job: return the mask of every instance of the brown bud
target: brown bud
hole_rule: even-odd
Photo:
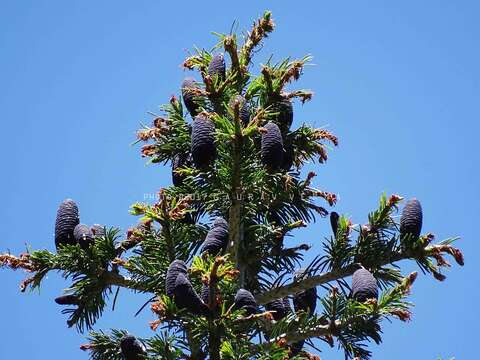
[[[149,157],[153,156],[156,152],[156,145],[150,144],[148,145],[144,145],[141,150],[142,156],[145,157]]]
[[[170,99],[170,104],[174,106],[178,106],[178,100],[175,95],[172,95]]]
[[[80,345],[80,349],[83,351],[92,350],[90,349],[94,348],[94,345],[89,343],[88,344],[84,344]]]
[[[156,331],[159,326],[161,325],[162,321],[160,320],[157,320],[149,322],[149,325],[152,331]]]
[[[444,281],[446,278],[446,276],[436,271],[432,271],[432,273],[435,279],[439,281]]]
[[[396,309],[397,310],[392,310],[390,313],[394,316],[395,316],[400,320],[404,322],[411,320],[411,314],[410,312],[406,310]]]
[[[396,194],[392,194],[394,195],[391,195],[387,202],[387,206],[389,207],[396,206],[396,204],[402,200],[404,198]]]

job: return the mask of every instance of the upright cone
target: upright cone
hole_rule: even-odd
[[[216,255],[225,249],[228,243],[228,224],[222,217],[217,217],[206,237],[201,249],[201,253],[207,252],[212,255]]]
[[[175,282],[174,293],[174,297],[176,305],[181,309],[186,309],[194,314],[201,315],[206,315],[208,312],[208,308],[201,299],[195,291],[186,274],[180,273],[177,277]]]
[[[188,77],[183,80],[181,88],[183,101],[192,118],[196,116],[200,111],[200,106],[195,95],[195,89],[199,89],[199,86],[195,79]]]
[[[60,205],[58,209],[57,214],[55,225],[55,244],[57,248],[61,245],[74,245],[76,242],[74,235],[74,231],[75,227],[79,224],[79,212],[78,207],[74,201],[70,199],[65,199]]]
[[[421,233],[423,218],[423,214],[421,204],[417,199],[413,198],[408,201],[403,209],[400,221],[400,230],[401,240],[410,235],[413,241],[417,240]]]
[[[246,315],[249,316],[256,313],[257,311],[257,305],[255,299],[251,293],[251,292],[245,289],[239,289],[236,294],[234,301],[234,309],[238,310],[239,309],[243,309],[246,311]]]
[[[208,67],[208,72],[209,76],[213,77],[217,77],[221,80],[225,80],[226,68],[225,60],[224,59],[224,55],[221,53],[214,55],[211,60]]]
[[[293,122],[293,107],[292,103],[288,98],[280,97],[273,100],[271,106],[271,111],[277,114],[276,115],[273,121],[277,124],[282,131],[284,133],[288,132]]]
[[[368,299],[372,298],[377,299],[378,297],[378,286],[377,281],[373,275],[367,270],[363,268],[355,271],[352,277],[352,284],[351,288],[352,292],[352,297],[356,300],[360,302],[364,302]]]
[[[145,349],[141,342],[135,337],[131,335],[125,335],[120,341],[121,354],[125,360],[140,360],[144,359],[144,355],[146,355]]]
[[[211,120],[202,115],[197,115],[194,120],[193,123],[191,141],[191,151],[194,163],[196,167],[203,170],[209,167],[213,162],[216,154],[215,141],[215,126]]]
[[[335,238],[337,237],[338,229],[339,214],[333,211],[330,214],[330,222],[333,234],[334,234]]]
[[[174,156],[172,160],[172,182],[174,186],[180,186],[184,183],[183,182],[185,176],[177,172],[177,169],[181,168],[186,166],[187,167],[191,166],[193,164],[192,157],[190,153],[182,153]]]
[[[82,224],[78,224],[74,229],[74,235],[75,241],[79,244],[82,249],[86,249],[91,246],[94,242],[94,236],[90,228],[86,225]]]
[[[167,270],[165,283],[166,295],[170,297],[174,297],[174,291],[176,280],[179,274],[183,274],[186,275],[187,273],[187,267],[185,263],[181,260],[176,259],[169,266]]]
[[[278,321],[282,319],[286,316],[291,312],[290,304],[288,298],[281,298],[273,301],[265,305],[265,309],[268,311],[272,311],[272,315],[274,319],[274,320]]]
[[[266,133],[262,134],[261,147],[261,159],[263,164],[268,168],[272,170],[276,170],[282,165],[283,159],[283,142],[281,133],[279,128],[274,122],[269,122],[264,126]]]
[[[315,287],[309,289],[298,292],[294,294],[293,301],[295,311],[306,311],[311,317],[314,313],[316,308],[317,296],[317,291]],[[295,281],[303,279],[306,275],[305,270],[301,269],[296,272],[294,277]]]

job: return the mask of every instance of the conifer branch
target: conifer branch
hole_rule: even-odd
[[[243,65],[247,66],[250,64],[254,48],[260,44],[263,39],[267,37],[269,33],[273,31],[275,25],[271,16],[271,11],[266,11],[260,19],[254,24],[252,29],[247,35],[246,40],[243,46],[240,51],[241,59]]]
[[[310,288],[318,286],[350,276],[359,268],[360,264],[354,263],[337,270],[324,273],[306,278],[302,280],[294,282],[284,286],[280,286],[254,296],[258,304],[265,304],[279,298],[282,298]],[[376,265],[379,267],[397,262],[404,259],[412,259],[418,262],[423,262],[430,257],[442,257],[443,254],[449,254],[453,256],[459,265],[463,265],[463,256],[459,250],[449,245],[442,244],[428,246],[423,249],[413,250],[400,250],[392,253],[387,257],[379,260]]]

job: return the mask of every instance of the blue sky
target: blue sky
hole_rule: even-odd
[[[79,203],[83,223],[105,223],[126,229],[137,220],[128,214],[129,205],[170,182],[170,171],[159,166],[146,166],[136,147],[129,146],[140,123],[151,120],[145,111],[154,111],[178,90],[185,72],[179,66],[192,44],[210,47],[216,42],[210,31],[228,32],[234,19],[238,20],[241,29],[249,27],[252,20],[266,9],[272,9],[277,27],[256,64],[273,52],[275,57],[313,55],[316,66],[308,68],[299,86],[315,90],[314,102],[295,106],[295,126],[305,122],[326,126],[340,137],[340,146],[331,153],[328,164],[316,167],[318,186],[340,195],[337,211],[350,214],[355,222],[364,222],[383,191],[421,199],[424,210],[424,230],[434,232],[439,239],[454,235],[461,235],[467,266],[452,268],[444,284],[420,274],[410,299],[416,304],[413,322],[385,324],[382,347],[372,346],[375,359],[433,359],[442,358],[472,359],[478,356],[474,337],[478,328],[480,292],[473,262],[478,246],[473,227],[478,219],[479,173],[474,161],[478,154],[480,62],[478,16],[480,8],[477,2],[426,1],[378,2],[277,2],[255,1],[230,2],[90,1],[51,1],[1,1],[0,6],[0,99],[2,138],[0,143],[2,204],[0,218],[4,221],[0,249],[20,253],[28,242],[34,248],[54,249],[53,230],[57,204],[69,196]],[[85,339],[66,326],[65,317],[53,300],[67,285],[54,273],[47,278],[40,294],[20,294],[17,287],[24,274],[2,271],[0,359],[87,359],[78,347]],[[95,328],[123,328],[142,336],[152,335],[146,323],[152,318],[148,310],[135,319],[133,315],[146,298],[121,291],[116,312],[108,311]],[[322,237],[329,234],[328,220],[322,220],[295,234],[297,240],[315,244],[312,256],[320,253]],[[325,349],[322,359],[342,359],[341,353]],[[407,262],[405,272],[416,268]]]

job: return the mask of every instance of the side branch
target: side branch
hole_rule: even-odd
[[[300,291],[304,290],[324,284],[350,276],[358,269],[359,264],[354,263],[340,269],[310,277],[303,280],[294,282],[284,286],[277,287],[255,296],[255,298],[258,304],[265,304],[279,298],[282,298],[296,293]],[[419,260],[431,257],[435,258],[438,262],[440,258],[443,259],[441,254],[449,254],[453,256],[459,265],[463,265],[463,257],[460,251],[449,245],[441,244],[437,245],[432,245],[419,250],[403,250],[392,253],[390,257],[381,259],[377,265],[380,267],[389,264],[405,259],[412,259]]]
[[[22,269],[28,273],[35,274],[31,277],[29,277],[22,282],[21,290],[24,291],[28,285],[34,282],[36,273],[43,275],[47,272],[57,270],[61,271],[67,269],[57,266],[48,267],[40,266],[32,261],[30,254],[20,254],[19,258],[10,254],[0,254],[0,267],[7,267],[13,270]],[[102,282],[106,288],[110,286],[117,286],[143,292],[150,292],[148,288],[144,287],[142,284],[122,275],[116,271],[107,271],[102,269],[98,272],[97,277],[102,279]],[[121,266],[126,262],[119,258],[117,258],[112,261],[112,265]]]
[[[282,340],[289,344],[295,343],[304,340],[311,338],[322,337],[328,336],[334,334],[335,332],[334,330],[339,328],[343,325],[338,320],[334,323],[327,325],[318,325],[314,327],[300,330],[300,331],[288,333],[289,334],[283,334],[276,338],[271,340],[273,342],[277,342]]]
[[[284,333],[276,337],[271,339],[265,343],[253,345],[250,347],[250,351],[255,352],[261,351],[265,346],[270,346],[274,344],[292,344],[303,341],[310,338],[320,338],[318,337],[328,338],[335,334],[342,325],[342,323],[338,320],[326,325],[319,325],[309,328],[303,329],[299,331]]]
[[[246,67],[251,62],[253,49],[260,44],[261,41],[271,33],[274,29],[274,23],[271,17],[271,12],[267,11],[254,25],[251,31],[247,35],[245,43],[240,51],[242,62]]]

